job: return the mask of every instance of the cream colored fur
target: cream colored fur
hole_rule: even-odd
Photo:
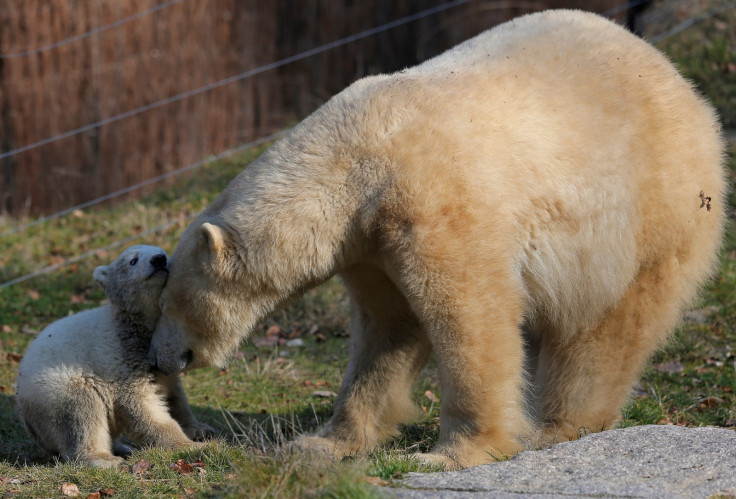
[[[178,376],[152,373],[145,359],[154,325],[159,316],[158,299],[166,279],[167,256],[161,248],[139,245],[126,249],[113,264],[96,268],[94,276],[106,290],[112,304],[63,318],[44,329],[28,348],[19,367],[16,400],[19,415],[33,439],[44,449],[68,460],[77,460],[94,467],[112,467],[122,462],[131,449],[116,439],[124,433],[138,443],[174,448],[186,448],[201,445],[189,440],[214,434],[212,428],[197,421],[191,412]]]
[[[724,223],[723,149],[714,112],[660,53],[622,28],[594,14],[572,11],[550,11],[514,19],[420,65],[394,74],[363,78],[330,100],[242,172],[186,230],[174,254],[169,280],[162,296],[163,311],[148,358],[167,373],[190,367],[222,363],[256,324],[286,300],[338,273],[343,278],[353,302],[352,353],[333,417],[318,436],[302,438],[302,446],[326,449],[338,456],[369,451],[396,434],[396,425],[415,416],[409,388],[432,351],[438,360],[442,387],[441,430],[435,451],[424,458],[458,466],[474,465],[517,452],[530,442],[541,445],[609,427],[617,422],[621,405],[648,358],[676,326],[679,315],[714,269]]]

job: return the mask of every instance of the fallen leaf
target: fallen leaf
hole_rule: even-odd
[[[194,471],[194,467],[190,464],[185,462],[183,459],[179,459],[176,463],[171,463],[169,466],[170,469],[181,474],[188,475]]]
[[[193,467],[198,468],[202,468],[206,467],[206,465],[203,461],[198,459],[190,463]]]
[[[62,495],[68,497],[75,497],[81,494],[79,489],[76,484],[67,482],[62,484],[59,488]]]
[[[101,489],[99,492],[101,496],[105,496],[108,497],[114,495],[116,492],[116,490],[112,488],[109,488],[105,489]]]
[[[373,476],[365,476],[361,478],[361,481],[368,483],[375,486],[386,486],[391,484],[391,482],[385,480],[379,477]]]
[[[722,367],[724,363],[723,361],[716,357],[709,357],[706,361],[706,366],[709,366]]]
[[[14,362],[18,363],[22,360],[23,356],[19,354],[11,352],[6,353],[6,359],[12,362]]]
[[[315,324],[316,325],[310,326],[312,327],[308,330],[307,335],[313,335],[319,331],[319,326]]]
[[[315,341],[318,343],[322,343],[327,341],[327,339],[325,335],[321,333],[317,333],[315,336]]]
[[[33,300],[38,300],[40,297],[40,293],[36,290],[32,289],[28,289],[26,293],[29,298]]]
[[[305,387],[310,388],[312,388],[316,386],[313,382],[309,380],[305,380],[303,383]]]
[[[724,403],[724,399],[717,397],[713,396],[709,396],[702,400],[701,404],[701,408],[714,408]]]
[[[70,302],[74,304],[80,304],[85,302],[85,298],[84,295],[72,295]]]
[[[0,393],[6,393],[9,391],[9,387],[8,387],[4,385],[0,385]],[[0,482],[2,482],[2,477],[0,477]]]
[[[225,479],[229,480],[233,480],[237,478],[237,475],[233,473],[228,473],[230,474],[225,475]]]
[[[86,496],[86,499],[100,499],[101,495],[100,496],[100,492],[92,492]]]
[[[135,474],[142,475],[147,472],[150,467],[150,462],[145,459],[141,459],[134,464],[132,468],[132,473]]]
[[[327,398],[336,397],[336,395],[334,392],[325,390],[320,390],[312,392],[311,396],[317,398]]]
[[[2,332],[7,333],[13,332],[11,327],[7,325],[3,325],[2,328]]]
[[[432,391],[428,390],[423,394],[432,402],[435,403],[439,403],[440,401],[433,393]]]
[[[265,334],[265,336],[278,336],[286,333],[276,324],[270,326],[267,330]]]

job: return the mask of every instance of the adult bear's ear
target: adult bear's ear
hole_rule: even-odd
[[[223,229],[216,225],[205,222],[200,227],[204,242],[207,246],[212,257],[215,257],[221,254],[225,244],[225,235]]]
[[[94,270],[93,275],[94,279],[106,290],[106,285],[108,281],[108,266],[99,266]]]

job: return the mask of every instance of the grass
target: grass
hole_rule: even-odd
[[[65,483],[76,483],[83,497],[100,490],[114,489],[117,497],[149,497],[198,495],[224,497],[367,497],[377,495],[365,477],[389,477],[415,470],[430,470],[397,451],[409,439],[425,451],[436,436],[439,408],[425,397],[426,419],[407,428],[403,440],[378,452],[373,460],[335,464],[316,456],[291,453],[282,446],[295,435],[312,430],[329,418],[335,397],[313,398],[314,391],[337,391],[347,364],[349,306],[346,293],[337,279],[309,292],[257,328],[255,338],[277,323],[287,336],[300,337],[303,346],[258,346],[246,342],[226,370],[204,369],[183,375],[183,383],[196,416],[219,430],[220,438],[203,451],[182,453],[143,448],[126,462],[129,469],[142,459],[152,463],[143,476],[127,471],[93,470],[43,457],[26,435],[14,412],[13,387],[18,361],[35,334],[54,319],[105,303],[105,296],[91,278],[93,268],[114,259],[123,247],[106,250],[62,269],[0,290],[3,302],[0,313],[0,490],[13,497],[47,497],[60,495],[59,487]],[[180,179],[173,185],[116,205],[66,217],[5,237],[0,280],[4,281],[144,231],[178,217],[181,221],[168,229],[146,237],[143,242],[159,245],[171,252],[187,223],[186,217],[203,209],[232,177],[263,151],[259,149],[205,166],[197,175]],[[205,465],[187,476],[169,468],[181,458],[186,462],[203,461]],[[420,402],[426,390],[438,388],[427,380],[416,389]]]
[[[127,461],[128,470],[95,470],[42,457],[26,435],[14,413],[13,386],[18,360],[35,334],[54,319],[104,303],[104,295],[90,277],[95,266],[110,262],[122,248],[112,248],[53,272],[0,290],[0,484],[0,493],[10,497],[58,497],[63,483],[75,483],[83,496],[113,489],[116,497],[373,497],[382,490],[372,486],[413,471],[431,471],[410,458],[410,453],[428,450],[437,437],[439,404],[431,400],[440,396],[437,372],[429,365],[415,387],[414,398],[425,411],[421,421],[403,427],[399,439],[364,459],[335,463],[313,455],[295,454],[282,445],[296,434],[311,431],[331,415],[335,398],[312,396],[315,391],[337,392],[345,369],[349,345],[347,294],[336,279],[310,292],[259,326],[253,337],[262,336],[269,327],[278,324],[286,336],[299,337],[303,345],[268,347],[246,342],[226,370],[203,369],[184,375],[183,382],[196,416],[219,430],[220,438],[202,450],[181,453],[142,448]],[[736,314],[736,231],[731,225],[726,238],[718,273],[697,306],[705,320],[685,321],[669,344],[654,356],[624,411],[623,425],[660,424],[736,426],[736,377],[735,372]],[[159,245],[171,253],[189,217],[201,211],[237,172],[263,151],[256,149],[238,156],[206,165],[196,175],[184,176],[164,188],[148,191],[138,198],[57,219],[0,239],[0,282],[144,232],[168,220],[179,220],[175,225],[145,237],[142,242]],[[735,13],[725,13],[665,41],[660,45],[715,103],[726,124],[736,123],[736,84],[726,58],[735,51]],[[177,472],[176,462],[201,464],[188,473]],[[0,231],[24,222],[0,219]],[[735,149],[728,158],[731,178],[736,170]],[[736,209],[736,197],[730,197],[730,210]],[[149,463],[139,474],[140,463]]]

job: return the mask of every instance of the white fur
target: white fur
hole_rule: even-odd
[[[539,432],[543,443],[577,436],[581,427],[595,431],[615,424],[628,391],[650,355],[666,338],[715,266],[725,219],[723,146],[715,113],[659,51],[621,27],[594,14],[567,10],[536,13],[502,24],[418,66],[393,74],[364,78],[333,97],[241,173],[186,229],[174,254],[171,275],[161,298],[165,308],[152,340],[150,358],[164,371],[222,363],[256,324],[288,299],[338,273],[344,280],[353,304],[352,350],[332,421],[306,447],[327,448],[339,457],[369,450],[396,434],[396,423],[412,419],[410,387],[432,351],[438,362],[442,387],[441,431],[434,456],[453,466],[479,464],[498,454],[514,454]]]
[[[121,457],[113,455],[113,446],[117,453],[128,454],[130,449],[114,440],[125,433],[141,444],[155,444],[173,447],[186,447],[195,445],[181,429],[180,423],[191,436],[200,436],[211,432],[211,428],[197,422],[191,414],[177,376],[165,376],[151,372],[145,359],[151,333],[159,315],[158,300],[168,273],[167,254],[159,247],[139,245],[126,249],[112,265],[95,268],[94,277],[107,291],[111,304],[66,317],[53,323],[43,330],[28,348],[19,367],[16,400],[19,414],[30,434],[42,448],[68,459],[76,459],[92,466],[109,467],[122,461]],[[133,337],[125,333],[129,320],[134,322]]]

